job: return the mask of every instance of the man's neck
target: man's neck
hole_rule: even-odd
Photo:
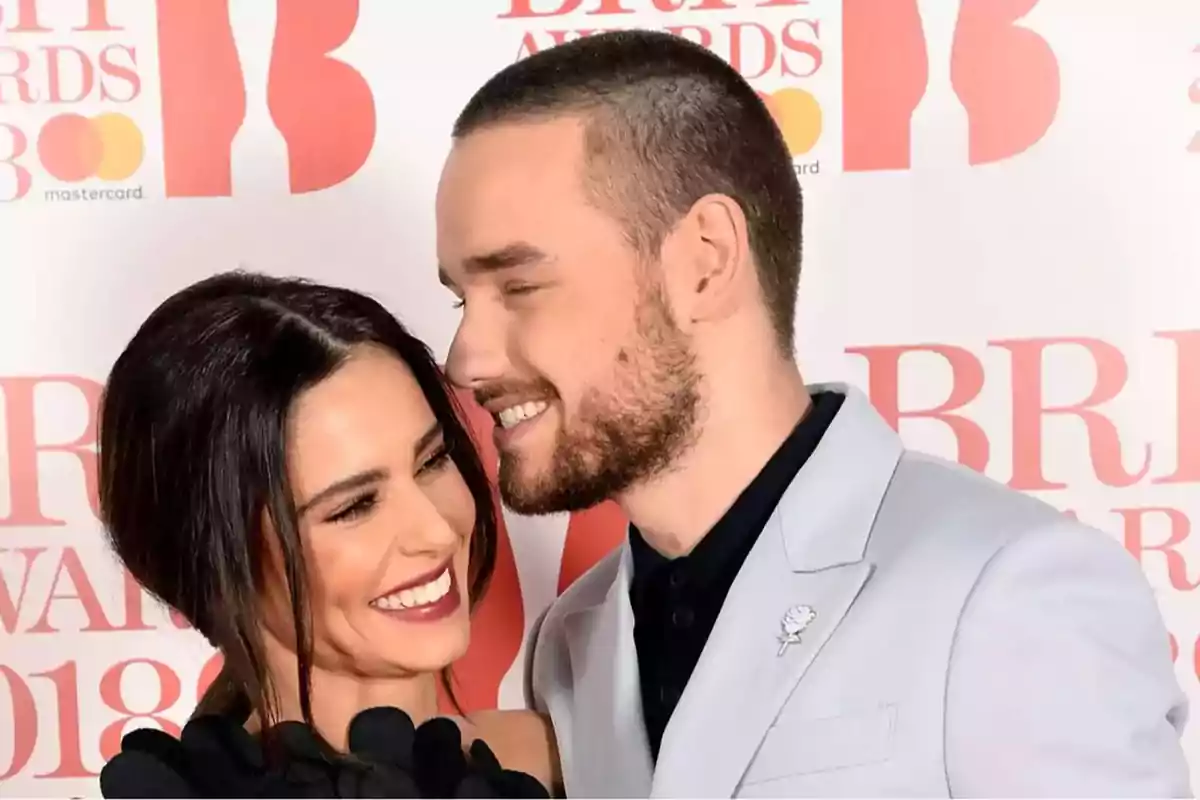
[[[762,375],[757,382],[725,380],[706,400],[697,441],[671,468],[615,498],[625,514],[652,547],[667,557],[678,557],[691,551],[753,480],[811,406],[811,400],[798,370],[793,366]]]

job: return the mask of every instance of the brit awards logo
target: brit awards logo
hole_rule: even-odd
[[[1050,43],[1023,21],[1039,0],[800,0],[510,0],[498,19],[518,21],[522,27],[516,59],[548,47],[609,29],[656,27],[697,42],[719,54],[758,89],[784,135],[800,175],[820,174],[823,161],[832,161],[848,173],[911,169],[914,159],[912,132],[926,115],[944,126],[952,114],[962,120],[963,153],[947,157],[940,141],[937,155],[977,166],[1012,158],[1034,146],[1044,137],[1056,118],[1060,96],[1060,70]]]
[[[348,180],[362,168],[373,148],[376,130],[375,101],[366,79],[354,67],[330,55],[353,35],[359,16],[359,0],[290,0],[283,2],[234,3],[227,0],[157,0],[153,16],[144,7],[101,0],[15,0],[0,7],[0,201],[18,201],[33,195],[46,201],[133,200],[160,191],[167,198],[233,196],[238,149],[261,148],[264,134],[272,138],[286,167],[286,185],[293,195],[326,189]],[[157,52],[158,74],[145,70]]]
[[[133,182],[143,164],[145,148],[143,103],[144,83],[137,38],[111,14],[107,0],[22,0],[0,6],[0,114],[0,201],[22,200],[38,185],[46,201],[140,199],[143,188]]]

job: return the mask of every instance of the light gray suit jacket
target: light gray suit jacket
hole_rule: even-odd
[[[1188,769],[1179,739],[1188,706],[1172,670],[1168,639],[1154,596],[1138,565],[1111,537],[958,465],[908,451],[861,392],[839,384],[829,387],[848,396],[818,448],[787,490],[736,579],[707,645],[664,735],[657,764],[651,764],[642,718],[629,592],[630,558],[627,543],[598,564],[551,605],[538,630],[531,671],[532,704],[553,719],[568,797],[993,796],[1190,796]],[[795,605],[811,606],[816,616],[793,645],[781,646],[782,618]]]

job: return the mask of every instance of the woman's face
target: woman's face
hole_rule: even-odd
[[[402,361],[381,350],[364,347],[331,376],[298,398],[288,424],[288,466],[307,563],[313,625],[314,667],[365,678],[385,678],[441,669],[463,654],[469,642],[468,555],[475,515],[474,499],[446,449],[441,429],[416,380]],[[269,632],[277,639],[294,647],[293,623],[277,546],[272,546],[275,573],[267,580],[266,615]]]

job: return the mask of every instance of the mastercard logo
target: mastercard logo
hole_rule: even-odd
[[[129,117],[120,113],[103,113],[90,118],[78,114],[69,113],[52,117],[42,126],[37,143],[38,155],[45,171],[62,182],[76,182],[91,178],[107,181],[119,181],[128,179],[138,170],[144,160],[144,139],[141,131]]]
[[[784,88],[771,93],[758,92],[783,135],[785,141],[791,155],[797,157],[805,154],[813,148],[819,140],[823,129],[823,116],[821,107],[813,95],[807,91],[797,88]]]

